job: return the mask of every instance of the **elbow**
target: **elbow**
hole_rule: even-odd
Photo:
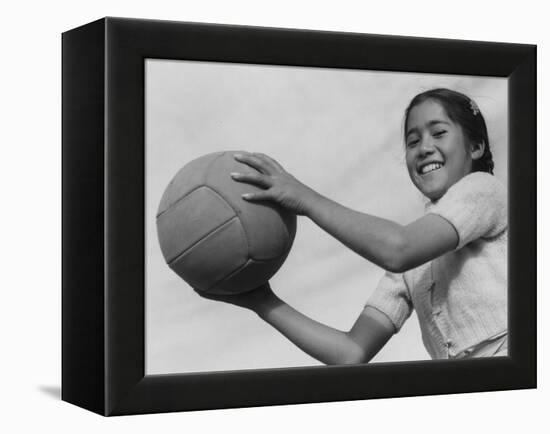
[[[348,357],[344,358],[341,364],[344,365],[351,365],[364,364],[369,362],[371,358],[366,355],[365,353],[356,353],[358,354],[348,355]]]
[[[365,350],[355,343],[349,347],[345,353],[341,354],[335,364],[340,365],[354,365],[368,363],[372,359],[372,355],[368,354]]]
[[[342,356],[332,362],[327,363],[327,365],[341,366],[342,365],[354,365],[366,363],[369,361],[364,359],[364,358],[357,355],[345,355],[347,356]]]
[[[396,258],[389,261],[386,266],[383,267],[385,270],[394,273],[403,273],[409,270],[411,268],[400,258]]]
[[[411,267],[409,261],[407,260],[408,244],[406,238],[403,233],[399,232],[399,233],[387,240],[387,249],[381,265],[385,270],[395,273],[402,273],[409,270]]]
[[[404,270],[402,264],[398,261],[394,259],[393,259],[386,261],[388,262],[384,264],[382,268],[392,273],[402,273],[407,270]]]

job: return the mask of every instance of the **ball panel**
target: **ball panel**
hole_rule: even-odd
[[[286,256],[289,251],[294,239],[296,228],[296,217],[290,215],[288,219],[293,223],[290,225],[285,225],[285,212],[269,204],[265,204],[264,207],[271,208],[271,212],[267,214],[265,219],[261,223],[256,220],[252,214],[246,214],[240,216],[242,224],[246,229],[249,241],[249,257],[259,260],[268,260],[276,258],[282,255]]]
[[[166,261],[170,262],[208,234],[226,222],[235,217],[235,212],[220,196],[207,187],[200,187],[179,200],[157,217],[157,230],[162,252]]]
[[[205,237],[169,264],[172,269],[195,289],[205,291],[245,264],[248,259],[248,249],[241,225],[238,218],[234,218]]]
[[[254,289],[267,282],[281,266],[285,258],[274,259],[269,261],[263,261],[259,262],[251,259],[247,261],[243,267],[225,278],[209,289],[208,292],[214,294],[233,294],[246,292]]]
[[[261,191],[258,187],[249,184],[236,182],[231,179],[229,174],[233,172],[250,173],[256,170],[235,160],[233,155],[239,151],[227,151],[213,162],[209,169],[206,179],[207,185],[220,194],[236,211],[241,221],[248,240],[250,257],[259,260],[269,260],[285,254],[290,248],[295,235],[296,217],[278,207],[268,203],[254,203],[245,201],[242,197],[242,193]]]
[[[162,197],[158,208],[157,215],[161,214],[171,207],[175,203],[190,192],[205,184],[206,175],[208,168],[222,153],[217,153],[209,154],[196,159],[183,166],[176,174],[167,187]]]

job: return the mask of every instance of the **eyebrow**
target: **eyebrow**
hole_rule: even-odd
[[[443,124],[450,125],[450,123],[446,121],[437,119],[436,120],[432,120],[427,123],[426,126],[430,127],[439,124]],[[420,128],[414,127],[410,129],[409,129],[406,134],[406,138],[411,134],[415,133],[419,134],[420,130],[418,129]]]

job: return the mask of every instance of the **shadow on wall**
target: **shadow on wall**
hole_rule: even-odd
[[[47,386],[38,386],[38,390],[52,398],[59,400],[61,399],[61,387],[57,385],[51,385]]]

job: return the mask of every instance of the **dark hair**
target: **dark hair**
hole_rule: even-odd
[[[467,96],[463,94],[449,89],[441,88],[437,88],[420,93],[413,98],[405,111],[405,131],[407,124],[410,112],[412,108],[427,100],[434,100],[442,105],[448,116],[451,120],[461,126],[467,138],[473,143],[484,143],[485,147],[483,155],[478,159],[473,161],[472,171],[485,172],[493,174],[494,163],[489,144],[488,134],[486,124],[484,118],[475,102]]]

